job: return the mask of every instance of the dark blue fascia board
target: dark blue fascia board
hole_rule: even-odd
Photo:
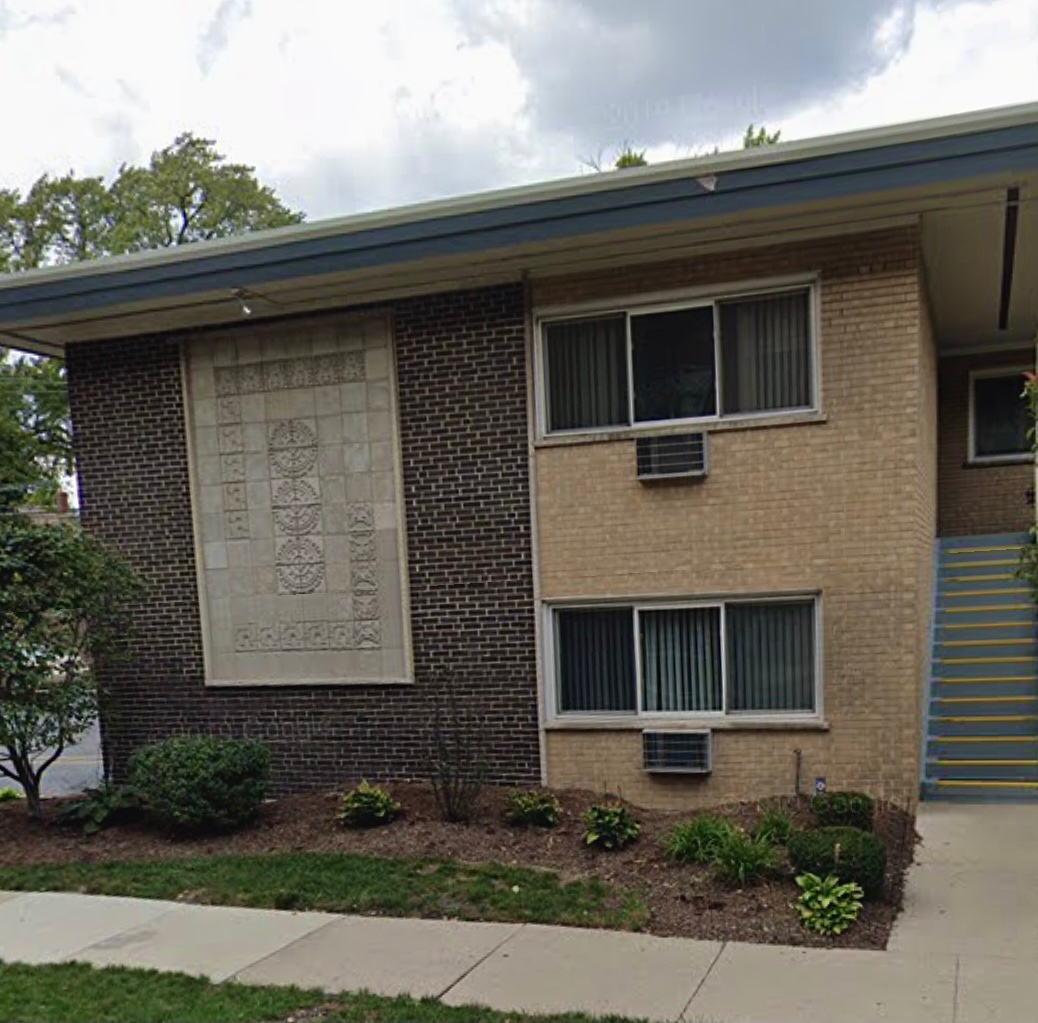
[[[188,296],[358,269],[395,266],[431,257],[475,255],[481,251],[646,226],[652,226],[967,179],[994,173],[1026,172],[1038,169],[1038,123],[718,172],[715,190],[709,193],[695,181],[697,175],[555,199],[532,201],[478,212],[443,215],[413,222],[310,239],[306,237],[244,250],[206,254],[180,261],[104,272],[0,290],[0,324],[54,317],[119,305]]]

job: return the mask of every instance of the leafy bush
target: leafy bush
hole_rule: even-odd
[[[560,803],[554,794],[545,790],[515,791],[509,795],[505,812],[506,822],[514,826],[533,826],[551,828],[557,824],[561,811]]]
[[[370,785],[363,780],[358,787],[344,794],[339,820],[348,827],[364,828],[384,825],[392,822],[400,811],[401,807],[384,788]]]
[[[862,908],[863,888],[855,882],[842,883],[834,874],[822,878],[810,872],[796,877],[796,883],[803,890],[795,908],[804,926],[817,933],[828,936],[841,934],[856,921]]]
[[[767,842],[747,835],[741,831],[735,830],[715,851],[713,859],[719,878],[725,883],[733,887],[746,887],[760,883],[764,878],[775,871],[777,867],[775,848]]]
[[[792,835],[788,846],[790,861],[798,873],[810,873],[823,877],[833,873],[841,882],[861,884],[865,898],[876,898],[882,893],[886,864],[886,851],[881,841],[872,833],[849,827],[826,827],[797,832]]]
[[[131,781],[149,812],[160,822],[177,832],[189,833],[230,831],[242,826],[254,817],[267,794],[270,756],[267,747],[259,741],[227,739],[209,736],[188,736],[171,738],[141,749],[130,760]]]
[[[672,830],[666,840],[665,849],[669,857],[680,862],[703,864],[712,862],[719,848],[735,834],[736,829],[728,820],[714,815],[702,814],[690,820],[678,823]]]
[[[141,801],[136,791],[128,786],[123,786],[104,781],[98,787],[86,789],[82,797],[64,804],[55,817],[60,824],[81,825],[85,834],[93,834],[105,828],[130,821],[140,816],[142,811]]]
[[[607,850],[620,849],[634,841],[640,833],[640,826],[628,809],[620,804],[611,803],[592,806],[583,814],[582,819],[585,825],[585,840],[588,845],[598,845]]]
[[[874,822],[875,806],[872,798],[864,793],[848,791],[839,791],[830,793],[822,793],[812,798],[811,808],[821,827],[852,827],[871,832]]]
[[[790,814],[784,808],[772,806],[765,809],[751,831],[753,837],[772,845],[785,846],[794,830],[793,820]]]
[[[21,799],[23,797],[21,792],[13,788],[8,787],[0,789],[0,803],[14,801]]]

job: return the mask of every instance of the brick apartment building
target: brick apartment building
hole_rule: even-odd
[[[1038,323],[1038,107],[1021,107],[615,172],[0,279],[0,343],[67,358],[84,526],[125,552],[147,584],[129,661],[106,679],[114,696],[102,728],[107,759],[117,774],[138,745],[181,731],[255,736],[271,744],[280,789],[422,775],[427,722],[438,686],[446,682],[481,718],[495,782],[609,790],[644,805],[691,806],[811,789],[816,779],[904,801],[923,795],[1020,799],[1038,792],[1038,706],[1034,611],[1011,567],[1033,517],[1034,471],[1020,391]]]

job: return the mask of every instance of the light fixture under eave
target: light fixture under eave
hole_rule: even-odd
[[[246,292],[242,289],[235,289],[232,293],[232,295],[239,303],[242,315],[247,317],[252,315],[252,309],[246,300]]]
[[[718,180],[717,176],[711,174],[696,178],[696,182],[706,191],[712,193],[715,191]]]

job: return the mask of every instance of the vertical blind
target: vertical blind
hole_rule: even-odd
[[[727,606],[726,629],[728,667],[729,710],[766,712],[809,711],[814,709],[815,632],[814,623],[814,603],[805,601],[792,603],[733,604]]]
[[[633,613],[631,608],[607,609],[560,609],[555,611],[556,664],[560,712],[632,712],[636,710],[636,694],[633,629]]]
[[[722,678],[720,639],[720,608],[644,610],[639,614],[642,648],[643,709],[648,712],[687,712],[723,710]]]
[[[560,430],[601,427],[629,424],[628,380],[626,346],[626,316],[620,315],[603,318],[559,322],[546,325],[549,429]]]
[[[720,303],[721,351],[724,414],[804,407],[811,405],[810,329],[809,324],[809,292],[807,290]]]

